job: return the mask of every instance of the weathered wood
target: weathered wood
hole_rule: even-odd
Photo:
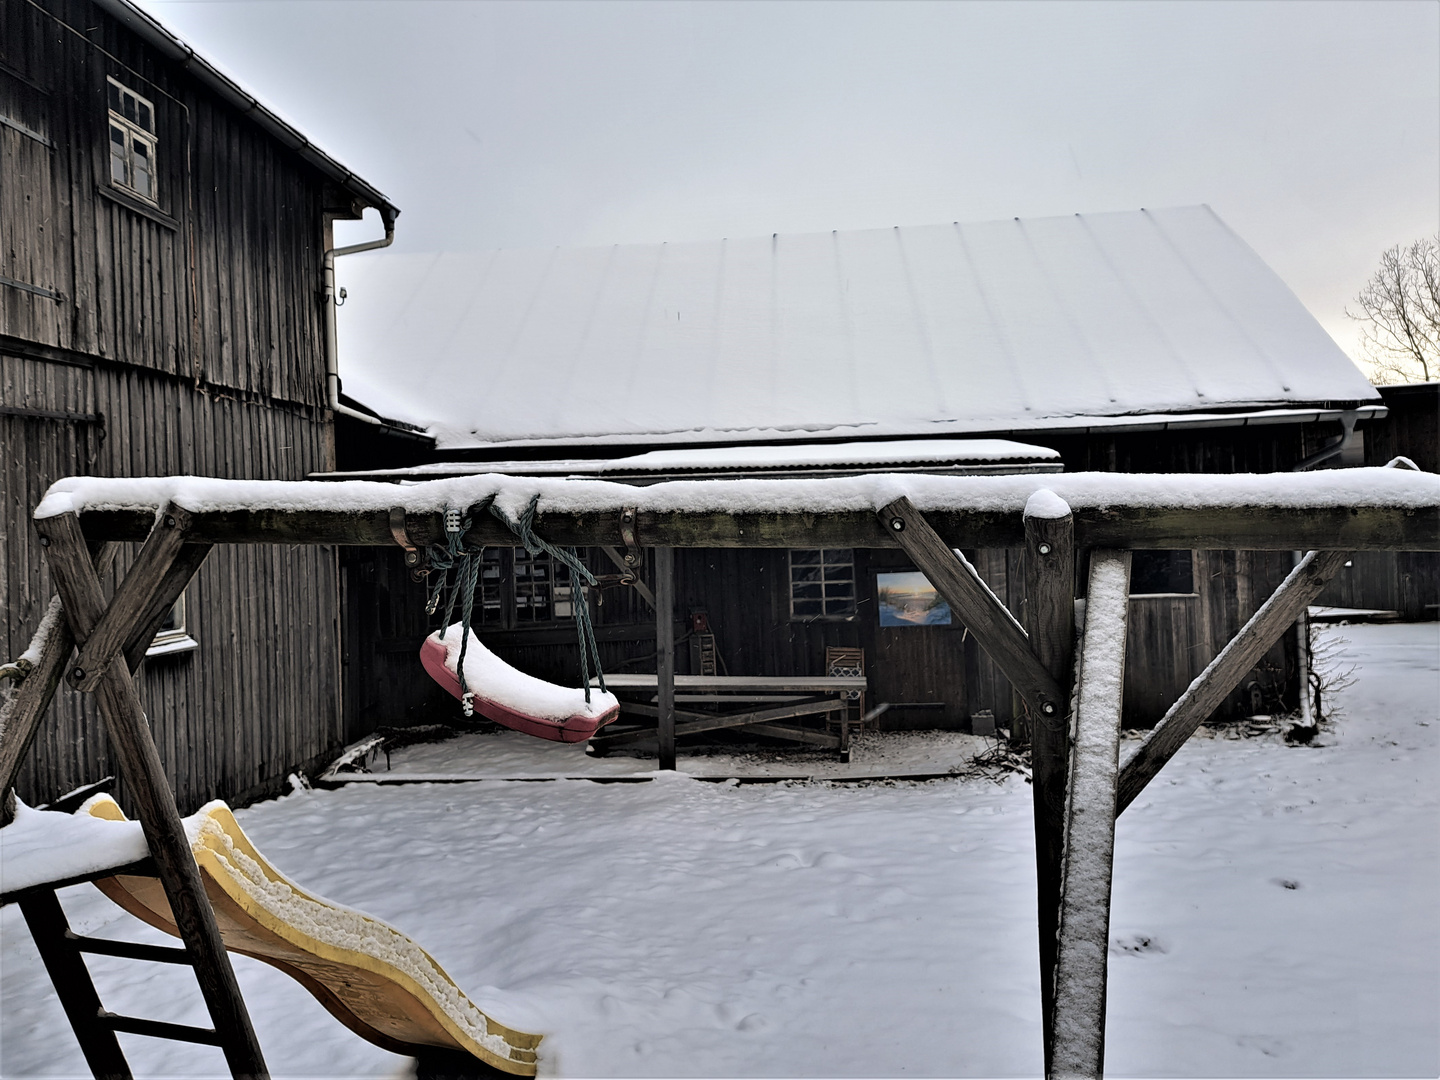
[[[69,941],[69,925],[54,891],[40,890],[21,897],[19,904],[35,944],[92,1074],[102,1080],[130,1080],[132,1074],[113,1030],[99,1021],[104,1010],[86,966],[73,942]]]
[[[62,617],[52,628],[42,648],[40,660],[15,692],[0,728],[0,808],[0,824],[9,824],[8,796],[22,762],[29,751],[36,732],[52,700],[73,651],[75,642],[67,620]],[[108,573],[118,550],[115,544],[105,543],[95,552],[94,563],[97,575]]]
[[[795,741],[828,749],[841,749],[841,741],[839,737],[828,733],[801,728],[795,726],[771,723],[746,725],[743,730],[747,732],[773,738]]]
[[[1064,716],[1065,695],[1058,683],[1035,655],[1024,631],[969,565],[963,562],[904,496],[878,511],[879,516],[917,566],[1021,694],[1034,712],[1058,718]]]
[[[79,654],[77,661],[68,674],[71,686],[89,693],[97,687],[105,672],[137,628],[142,627],[158,591],[184,545],[190,514],[181,508],[172,505],[162,508],[149,536],[115,592],[110,603]]]
[[[1105,1007],[1115,823],[1115,798],[1127,625],[1130,553],[1095,550],[1091,560],[1084,629],[1077,661],[1074,733],[1066,813],[1051,1045],[1050,1078],[1099,1077],[1103,1074]]]
[[[615,547],[601,544],[599,549],[618,569],[625,573],[635,573],[635,568],[626,563],[624,558]],[[655,594],[645,582],[637,576],[632,586],[652,611],[656,609],[656,601]]]
[[[1268,650],[1291,627],[1351,556],[1347,551],[1312,551],[1300,562],[1280,586],[1175,703],[1143,742],[1126,758],[1119,775],[1117,814],[1126,808]]]
[[[671,713],[679,719],[675,728],[676,738],[712,731],[753,726],[770,721],[833,712],[845,707],[845,702],[837,699],[801,702],[767,709],[723,714],[706,714],[675,710]],[[639,731],[594,736],[589,742],[600,749],[640,742],[657,737],[657,731],[643,729]],[[658,718],[662,711],[656,706],[627,703],[623,707],[625,711]]]
[[[1159,509],[1119,504],[1073,511],[1078,548],[1303,550],[1315,548],[1440,551],[1440,500],[1412,509],[1381,506],[1189,507]],[[900,542],[873,514],[864,511],[770,514],[641,512],[637,515],[636,532],[645,546],[685,548],[895,548]],[[245,510],[196,513],[190,539],[213,543],[329,544],[393,547],[387,512]],[[1025,543],[1021,511],[928,510],[925,517],[949,548],[1013,548]],[[542,511],[533,523],[537,533],[556,545],[589,546],[619,536],[620,507],[611,510],[573,514]],[[153,511],[92,511],[83,513],[85,534],[92,539],[143,541],[153,521]],[[516,539],[501,523],[479,515],[466,540],[491,546],[512,546]],[[407,531],[415,543],[444,542],[443,517],[437,514],[409,514]]]
[[[268,1072],[216,922],[146,718],[125,665],[110,664],[95,694],[128,790],[134,800],[146,839],[185,945],[194,958],[196,976],[234,1076],[267,1077]],[[73,636],[82,649],[106,608],[99,581],[86,554],[79,521],[72,512],[38,520],[37,524]]]
[[[148,609],[143,613],[124,648],[127,665],[133,674],[144,660],[146,653],[169,612],[212,549],[212,545],[185,543],[156,589]]]
[[[659,747],[659,769],[674,770],[676,765],[676,732],[674,706],[675,686],[674,625],[673,619],[674,597],[674,555],[672,547],[654,548],[655,595],[656,599],[657,680],[658,707],[657,732]]]
[[[1056,715],[1031,710],[1029,719],[1032,771],[1032,793],[1036,850],[1038,937],[1046,1061],[1050,1061],[1054,998],[1054,974],[1059,916],[1065,813],[1069,767],[1069,708]],[[1075,629],[1073,517],[1026,516],[1027,627],[1031,649],[1060,686],[1070,686]],[[1014,728],[1021,726],[1017,715]]]

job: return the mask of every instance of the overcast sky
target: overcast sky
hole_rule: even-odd
[[[411,0],[140,0],[145,8],[401,206],[396,249],[418,251],[689,240],[1208,203],[1269,262],[1343,346],[1354,352],[1354,329],[1342,312],[1374,268],[1381,250],[1440,230],[1440,4],[1425,2],[1145,3],[505,3]]]

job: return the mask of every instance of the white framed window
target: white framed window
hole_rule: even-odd
[[[1132,553],[1130,596],[1181,596],[1196,595],[1193,552],[1186,550],[1137,550]]]
[[[188,632],[187,627],[185,598],[183,593],[172,606],[154,637],[146,653],[147,657],[160,656],[189,651],[198,648],[198,643]]]
[[[111,77],[107,81],[109,158],[111,184],[158,206],[158,188],[156,168],[157,135],[153,103]]]
[[[811,549],[789,551],[790,601],[791,618],[799,620],[854,618],[856,612],[856,597],[853,549]]]

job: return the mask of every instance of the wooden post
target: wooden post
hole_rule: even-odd
[[[1068,706],[1049,713],[1031,708],[1032,790],[1036,852],[1038,935],[1046,1063],[1051,1060],[1053,1028],[1054,975],[1059,917],[1065,808],[1069,765],[1069,710]],[[1049,499],[1032,499],[1025,517],[1027,595],[1025,618],[1031,647],[1052,678],[1061,686],[1071,686],[1074,633],[1074,519],[1063,502],[1053,496]]]
[[[1311,552],[1301,561],[1247,623],[1186,690],[1137,749],[1128,756],[1119,773],[1117,814],[1124,811],[1205,719],[1209,717],[1246,674],[1303,613],[1350,557],[1349,551]]]
[[[674,770],[676,766],[674,687],[675,666],[673,609],[674,605],[674,549],[669,547],[654,548],[656,619],[659,765],[660,770]]]
[[[130,1080],[132,1075],[114,1031],[100,1022],[103,1007],[82,957],[67,937],[69,926],[55,892],[40,890],[25,896],[18,902],[38,951],[93,1075],[104,1080]]]
[[[1053,1080],[1100,1077],[1103,1073],[1105,1008],[1114,842],[1117,761],[1125,666],[1130,557],[1129,551],[1096,551],[1092,554],[1083,634],[1076,680],[1074,742],[1071,754],[1069,796],[1067,800],[1059,930],[1056,954],[1051,1060],[1046,1073]]]
[[[145,716],[126,665],[110,663],[95,692],[112,743],[183,942],[192,955],[197,979],[232,1073],[236,1077],[268,1077],[266,1066],[187,838]],[[78,518],[73,512],[38,520],[36,525],[75,640],[82,649],[107,609],[98,579],[87,555]],[[137,619],[149,606],[147,597],[137,608]],[[126,641],[134,627],[125,626],[119,640]]]

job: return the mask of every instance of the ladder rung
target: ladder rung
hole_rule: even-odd
[[[66,931],[66,940],[80,952],[121,957],[163,963],[193,966],[191,957],[184,948],[88,937]]]
[[[219,1046],[223,1045],[220,1036],[212,1029],[123,1016],[102,1010],[97,1017],[100,1023],[114,1031],[147,1036],[166,1040],[198,1043]]]

